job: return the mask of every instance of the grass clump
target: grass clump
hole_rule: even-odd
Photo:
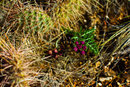
[[[56,6],[53,11],[54,11],[52,16],[54,21],[56,21],[56,23],[54,25],[59,28],[63,28],[61,27],[63,26],[67,28],[69,28],[75,31],[78,31],[79,27],[79,25],[78,27],[79,22],[83,22],[84,18],[83,14],[84,15],[86,11],[87,11],[87,12],[92,14],[91,9],[91,1],[77,0],[69,0],[65,1],[61,3],[60,2],[58,6],[57,4],[57,8]]]
[[[18,48],[16,48],[12,43],[11,44],[9,40],[6,40],[2,38],[0,38],[0,50],[1,50],[0,54],[1,62],[0,61],[1,65],[1,70],[0,68],[2,79],[4,80],[1,82],[1,86],[7,86],[5,87],[9,86],[13,86],[11,87],[18,86],[29,86],[28,82],[29,83],[33,81],[33,82],[37,82],[33,80],[35,79],[30,79],[33,77],[31,76],[36,76],[38,72],[37,71],[36,67],[31,66],[34,62],[33,60],[39,56],[32,57],[32,55],[34,55],[33,51],[27,47],[24,47],[24,45]]]

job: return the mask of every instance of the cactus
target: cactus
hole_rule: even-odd
[[[30,9],[32,10],[27,9],[23,12],[21,12],[19,18],[19,22],[18,23],[23,26],[23,31],[26,35],[27,31],[29,33],[37,34],[35,33],[44,33],[48,31],[53,26],[53,22],[52,22],[50,17],[45,13],[46,12],[38,9],[40,8],[36,8],[34,9]]]

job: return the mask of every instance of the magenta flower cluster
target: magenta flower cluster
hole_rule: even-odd
[[[80,51],[81,55],[85,55],[85,50],[88,48],[84,45],[85,43],[85,41],[80,41],[80,44],[77,40],[75,43],[74,51],[77,51],[75,52]]]

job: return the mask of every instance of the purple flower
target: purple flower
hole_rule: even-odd
[[[82,47],[82,45],[76,45],[78,49],[81,49]]]
[[[81,44],[85,44],[85,41],[80,41]]]
[[[85,46],[81,47],[85,50],[88,48]]]
[[[77,53],[78,49],[77,47],[76,47],[74,47],[74,51],[76,51]]]
[[[85,51],[81,51],[81,54],[84,55],[85,55]]]
[[[77,45],[79,45],[79,42],[77,41],[74,43]]]

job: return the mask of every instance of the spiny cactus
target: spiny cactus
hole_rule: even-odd
[[[50,17],[45,13],[46,12],[38,9],[40,8],[37,8],[33,9],[28,9],[24,10],[23,14],[22,12],[19,18],[19,24],[24,25],[23,28],[23,30],[26,34],[27,32],[30,33],[34,33],[32,34],[39,33],[44,33],[48,31],[53,26],[53,22],[52,22]]]

